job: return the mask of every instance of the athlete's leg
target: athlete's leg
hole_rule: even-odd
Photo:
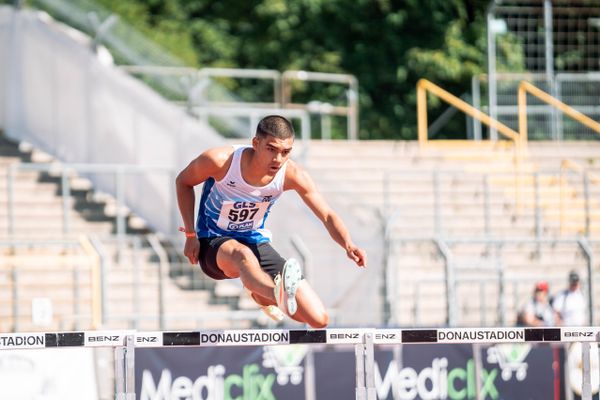
[[[243,284],[247,289],[256,294],[275,303],[274,288],[275,286],[273,280],[267,273],[262,270],[257,258],[249,247],[237,241],[232,239],[225,242],[219,247],[216,258],[218,266],[228,278],[240,278]]]
[[[329,321],[329,316],[320,298],[307,281],[303,279],[300,284],[296,294],[296,299],[298,306],[297,313],[291,317],[300,322],[306,323],[313,328],[322,328],[326,327]]]

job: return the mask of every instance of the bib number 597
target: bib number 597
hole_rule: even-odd
[[[235,222],[243,222],[249,219],[253,219],[257,212],[258,212],[258,208],[254,208],[248,209],[245,208],[241,209],[230,209],[229,212],[228,217],[230,221]]]

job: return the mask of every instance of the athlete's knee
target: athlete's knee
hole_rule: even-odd
[[[319,329],[324,328],[328,325],[329,321],[329,317],[328,313],[324,310],[320,310],[320,311],[311,315],[311,321],[308,323],[310,324],[312,328]]]
[[[251,262],[256,262],[256,257],[252,251],[252,250],[247,247],[243,245],[238,245],[232,252],[232,257],[237,265],[240,266],[245,265]]]

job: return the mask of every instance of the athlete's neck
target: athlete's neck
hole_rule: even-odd
[[[248,148],[243,151],[240,162],[240,170],[242,177],[247,184],[254,186],[264,186],[270,183],[274,179],[274,175],[269,173],[268,168],[263,168],[258,162],[254,148]]]

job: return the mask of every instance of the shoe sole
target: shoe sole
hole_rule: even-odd
[[[298,262],[294,259],[289,259],[284,265],[282,272],[282,277],[283,281],[281,286],[287,295],[287,302],[286,304],[289,315],[294,315],[297,310],[297,303],[295,298],[302,274],[301,268]]]

